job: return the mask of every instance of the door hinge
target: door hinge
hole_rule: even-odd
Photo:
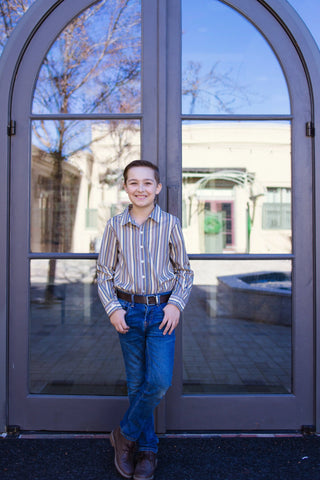
[[[7,132],[8,136],[12,136],[16,135],[16,121],[14,120],[10,120],[10,121],[7,127]]]
[[[315,137],[315,130],[314,123],[312,122],[307,122],[306,125],[306,136],[309,137]]]

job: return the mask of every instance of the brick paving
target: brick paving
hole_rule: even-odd
[[[117,334],[109,323],[98,298],[94,278],[94,266],[90,265],[91,281],[87,278],[82,281],[72,278],[72,271],[68,283],[58,282],[54,298],[45,302],[45,284],[38,281],[35,274],[31,289],[30,356],[30,393],[67,394],[125,395],[125,373]],[[241,319],[217,316],[212,306],[212,299],[215,295],[215,286],[195,285],[189,303],[183,318],[183,363],[184,393],[289,393],[291,388],[291,328],[283,325],[275,325]]]

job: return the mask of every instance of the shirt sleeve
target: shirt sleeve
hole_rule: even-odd
[[[172,293],[168,302],[169,304],[173,304],[178,307],[181,312],[185,307],[190,295],[193,282],[194,274],[191,269],[189,260],[187,255],[182,230],[178,219],[172,230],[170,237],[170,257],[175,273],[176,281]]]
[[[108,316],[110,316],[113,312],[122,308],[115,293],[114,282],[114,276],[118,258],[118,243],[116,234],[111,224],[108,222],[104,232],[97,264],[97,275],[98,293],[103,306]]]

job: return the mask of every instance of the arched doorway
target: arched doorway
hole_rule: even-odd
[[[82,1],[78,2],[51,2],[52,10],[33,33],[21,59],[12,91],[11,120],[16,122],[16,134],[11,137],[11,255],[10,352],[9,387],[9,424],[19,424],[23,429],[81,430],[105,431],[112,428],[126,406],[122,363],[117,343],[97,302],[94,283],[94,266],[99,239],[96,233],[106,219],[124,199],[119,186],[119,174],[124,163],[134,155],[158,160],[167,194],[159,198],[163,207],[187,220],[184,225],[191,260],[196,272],[195,295],[187,309],[179,335],[174,384],[158,412],[158,430],[291,429],[314,424],[314,340],[312,220],[312,139],[306,135],[306,125],[312,122],[313,104],[304,64],[290,37],[274,13],[263,4],[252,0],[217,2],[219,8],[228,8],[239,15],[240,23],[249,21],[252,28],[260,30],[273,50],[272,55],[281,66],[291,106],[285,111],[254,113],[187,110],[181,98],[183,72],[179,69],[181,53],[181,15],[186,15],[187,3],[175,1],[157,8],[157,2],[128,2],[127,14],[103,9],[105,2]],[[281,332],[286,331],[287,369],[282,380],[261,382],[245,371],[246,382],[234,379],[235,363],[249,360],[256,367],[256,359],[234,349],[236,345],[254,353],[252,338],[260,336],[264,348],[270,340],[266,335],[265,318],[254,316],[255,305],[234,282],[242,282],[253,273],[271,271],[290,273],[293,294],[284,295],[289,311],[287,325],[281,325]],[[261,241],[271,228],[257,231],[260,194],[269,199],[264,204],[265,226],[270,226],[274,218],[270,212],[286,210],[288,201],[270,201],[280,195],[279,187],[287,190],[292,218],[285,224],[292,240],[289,247],[277,244],[273,251],[266,250]],[[103,19],[109,25],[122,14],[122,18],[113,30],[122,41],[121,25],[131,26],[129,43],[118,46],[123,55],[114,56],[94,37],[93,26]],[[277,173],[258,191],[265,168],[271,158],[252,139],[260,136],[275,155],[284,145],[287,184],[279,185]],[[216,137],[220,145],[224,130],[228,138],[220,164],[201,164],[195,144],[217,149]],[[59,57],[77,37],[79,31],[90,37],[89,45],[77,44],[88,54],[86,62],[80,63],[72,79],[72,69],[76,64],[75,49],[73,58]],[[232,182],[230,177],[239,156],[236,145],[247,136],[246,144],[253,158],[260,160],[260,170],[240,161]],[[225,228],[219,244],[210,240],[214,215]],[[240,308],[241,300],[245,299],[245,315],[229,308],[232,300]],[[189,193],[199,179],[210,188],[197,188],[193,196]],[[248,194],[234,178],[240,178],[243,173]],[[188,228],[193,229],[198,244],[192,243]],[[209,309],[205,325],[201,308]],[[216,357],[219,336],[222,358]],[[203,139],[204,125],[211,142]],[[104,94],[112,81],[112,95]],[[211,372],[220,367],[220,379]],[[250,301],[253,305],[252,319],[248,313]],[[191,148],[188,135],[196,139]],[[272,356],[273,346],[268,346],[268,356]],[[85,83],[87,88],[83,96],[80,90]],[[233,358],[232,372],[226,370]],[[199,222],[206,216],[205,229]],[[281,129],[284,136],[275,140]],[[102,70],[94,70],[101,61]],[[199,362],[199,354],[208,357]],[[274,310],[265,317],[276,316]]]

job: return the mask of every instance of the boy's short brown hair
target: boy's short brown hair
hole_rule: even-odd
[[[128,176],[128,172],[131,168],[138,167],[146,167],[151,168],[154,172],[154,176],[157,183],[158,185],[160,182],[160,176],[159,169],[156,165],[149,161],[145,160],[135,160],[131,162],[125,167],[123,174],[124,179],[124,183],[126,184]]]

